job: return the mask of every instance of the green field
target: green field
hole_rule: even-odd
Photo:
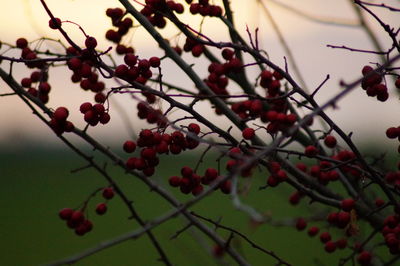
[[[100,195],[92,200],[88,208],[89,217],[94,223],[94,230],[83,237],[76,236],[57,216],[58,211],[65,207],[77,207],[96,189],[107,185],[104,179],[91,168],[74,173],[70,171],[86,165],[79,157],[66,149],[48,149],[28,148],[23,150],[13,151],[3,151],[0,155],[1,165],[0,176],[1,180],[0,195],[1,208],[0,265],[42,265],[78,253],[103,241],[138,228],[137,223],[128,219],[129,213],[119,198],[110,200],[108,212],[103,216],[97,216],[94,212],[94,206],[102,200]],[[294,265],[331,265],[340,258],[349,255],[349,250],[340,250],[328,255],[318,239],[308,237],[306,232],[298,232],[292,227],[273,227],[267,223],[255,228],[250,226],[249,219],[245,214],[233,208],[229,197],[218,191],[191,209],[204,216],[216,220],[221,219],[222,224],[233,228],[245,234],[253,241],[264,248],[272,251]],[[188,223],[181,217],[177,217],[156,228],[154,232],[167,254],[173,265],[221,265],[209,256],[211,242],[195,229],[190,229],[173,240],[169,239]],[[309,208],[320,207],[316,204],[309,205],[305,200],[300,206],[294,207],[289,205],[287,199],[292,190],[285,184],[276,189],[258,190],[258,187],[265,184],[266,176],[258,174],[247,180],[251,186],[250,192],[242,197],[243,201],[255,206],[260,212],[270,214],[273,219],[281,220],[286,218],[300,216]],[[130,240],[80,261],[76,265],[162,265],[157,259],[157,254],[146,236],[139,239]],[[109,173],[118,181],[125,192],[134,203],[135,208],[144,220],[151,220],[170,210],[170,206],[138,180],[109,165]],[[196,155],[161,158],[162,163],[153,179],[164,185],[169,176],[178,174],[182,165],[196,166]],[[253,248],[239,237],[235,236],[232,243],[249,261],[252,265],[275,265],[275,260]],[[171,189],[182,201],[192,199],[192,195],[182,195]],[[205,164],[216,167],[215,159],[211,156]],[[218,229],[219,234],[227,240],[229,233]],[[234,265],[226,255],[222,260]]]

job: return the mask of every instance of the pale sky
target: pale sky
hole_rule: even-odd
[[[373,48],[362,30],[350,27],[341,27],[311,22],[269,1],[265,1],[284,35],[293,53],[308,86],[314,89],[329,73],[332,77],[316,97],[321,103],[339,91],[338,81],[342,78],[347,81],[352,81],[359,77],[361,69],[367,62],[377,62],[374,56],[327,48],[326,44],[343,45],[363,49]],[[360,89],[353,92],[350,96],[339,103],[339,109],[331,113],[341,127],[355,132],[355,137],[376,136],[383,139],[384,130],[388,127],[400,125],[398,116],[400,109],[394,87],[389,85],[389,92],[392,96],[388,102],[382,103],[373,98],[367,97],[364,91]],[[59,33],[48,28],[47,24],[49,20],[38,0],[19,0],[9,1],[1,0],[2,8],[0,15],[1,42],[14,43],[17,38],[24,37],[30,41],[45,36],[58,39],[62,37]],[[88,34],[97,38],[100,50],[106,50],[111,44],[104,39],[104,34],[111,24],[105,13],[106,8],[119,6],[118,1],[102,0],[46,0],[56,17],[78,23]],[[15,143],[27,139],[37,139],[56,140],[54,134],[38,119],[31,114],[29,109],[15,96],[0,98],[0,143]],[[269,54],[272,61],[284,67],[284,52],[261,8],[255,0],[232,0],[237,27],[246,40],[245,29],[247,25],[252,33],[258,26],[260,46]],[[71,119],[79,128],[84,126],[82,115],[78,111],[80,103],[92,100],[93,95],[79,89],[77,85],[69,83],[70,72],[66,73],[61,67],[53,71],[50,79],[53,89],[49,106],[55,108],[59,106],[65,106],[71,109]],[[348,0],[279,0],[281,2],[302,10],[307,13],[330,18],[352,20],[356,19]],[[123,142],[129,136],[117,114],[112,114],[112,119],[109,125],[96,127],[93,131],[98,138],[108,137],[111,141]],[[162,55],[157,46],[143,30],[138,30],[129,34],[129,40],[142,57],[149,57],[153,55]],[[147,125],[135,118],[136,104],[124,96],[113,97],[129,115],[134,128],[138,131]],[[203,25],[203,32],[216,41],[227,41],[226,32],[219,22],[215,19]],[[171,80],[182,86],[193,87],[192,83],[183,77],[166,61],[162,61],[164,81]],[[77,43],[82,42],[83,37],[75,25],[69,24],[64,28]],[[384,47],[390,46],[390,41],[376,22],[369,20],[374,29],[380,33],[380,40]],[[398,26],[400,19],[389,12],[382,12],[380,16],[388,22],[392,22],[392,26]],[[15,67],[14,72],[17,79],[22,79],[28,72],[24,67]],[[200,20],[184,15],[183,20],[196,28],[200,24]],[[206,67],[203,63],[197,63],[197,69],[205,78]],[[0,93],[10,92],[1,80],[0,85]],[[399,1],[391,0],[384,3],[399,7]],[[251,74],[257,74],[254,67],[247,70]],[[191,56],[185,55],[188,61],[195,62]],[[167,29],[170,37],[175,32]],[[205,103],[204,110],[210,110]],[[222,123],[216,117],[215,123]],[[49,49],[57,49],[52,44]],[[1,67],[6,67],[7,63],[2,63]],[[7,55],[20,56],[11,53]],[[208,111],[207,116],[213,116]]]

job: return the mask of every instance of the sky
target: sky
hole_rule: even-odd
[[[340,91],[339,80],[352,81],[360,77],[361,68],[370,62],[377,62],[377,58],[369,54],[355,53],[344,50],[327,48],[326,44],[341,45],[363,49],[373,49],[364,32],[354,27],[345,27],[313,22],[275,3],[279,2],[311,15],[336,20],[356,21],[356,17],[348,0],[279,0],[264,0],[267,6],[289,46],[306,84],[311,90],[319,85],[329,73],[331,78],[315,97],[321,104]],[[338,109],[328,111],[341,127],[362,141],[366,141],[372,137],[383,138],[386,128],[400,125],[398,117],[399,110],[398,97],[392,84],[389,89],[391,97],[387,103],[378,102],[375,98],[370,98],[360,89],[356,90],[338,104]],[[1,42],[14,43],[17,38],[24,37],[31,41],[44,36],[62,40],[62,36],[56,31],[49,29],[47,25],[49,19],[39,1],[34,0],[3,1],[0,15]],[[33,116],[27,107],[16,96],[0,97],[0,145],[18,145],[27,141],[40,142],[56,142],[57,138],[43,123]],[[97,37],[99,50],[106,50],[110,45],[103,36],[111,25],[104,12],[107,8],[120,6],[119,1],[101,0],[47,0],[46,2],[55,15],[62,19],[78,23],[89,35]],[[237,27],[247,41],[246,26],[253,35],[257,27],[259,31],[259,45],[265,50],[272,61],[283,67],[285,52],[262,8],[255,0],[244,1],[231,0]],[[67,106],[71,111],[71,120],[81,128],[85,126],[82,115],[78,111],[80,103],[92,100],[92,95],[82,91],[76,86],[68,82],[70,74],[65,74],[66,69],[60,67],[51,71],[50,81],[53,87],[49,107]],[[111,142],[121,142],[130,137],[123,120],[118,117],[118,107],[124,110],[133,129],[138,131],[147,125],[135,117],[136,104],[122,94],[112,98],[111,122],[107,125],[90,129],[96,137],[106,139]],[[140,28],[128,33],[128,39],[124,41],[133,45],[138,54],[143,57],[159,56],[163,55],[149,35]],[[193,84],[178,71],[169,60],[162,61],[164,81],[171,80],[184,87],[192,88]],[[215,41],[227,41],[227,32],[216,19],[211,19],[203,24],[203,32]],[[369,18],[368,22],[377,33],[383,47],[390,48],[390,40],[375,21]],[[78,43],[82,43],[84,38],[77,26],[71,23],[65,23],[65,30]],[[398,27],[399,16],[380,9],[376,11],[386,22]],[[195,69],[205,78],[207,66],[204,61],[198,62],[188,55],[184,55],[188,62],[196,62]],[[205,104],[198,107],[206,116],[227,128],[229,125],[209,112],[210,108]],[[23,66],[15,66],[13,74],[20,80],[29,73]],[[200,25],[201,21],[190,16],[182,15],[183,21],[196,28]],[[162,31],[168,36],[173,36],[177,32],[171,26]],[[4,83],[0,80],[0,94],[10,91]],[[254,66],[247,69],[250,76],[259,74]],[[399,1],[391,0],[384,3],[399,7]],[[47,48],[60,51],[57,45],[50,43]],[[2,62],[1,67],[7,69],[9,64]],[[6,55],[18,57],[20,55],[11,52]],[[116,62],[122,62],[121,57],[116,57]],[[290,60],[288,70],[293,71]],[[111,81],[106,82],[111,85]]]

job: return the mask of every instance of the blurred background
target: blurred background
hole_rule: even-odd
[[[61,143],[51,130],[33,115],[27,106],[16,96],[0,97],[0,176],[2,183],[0,190],[0,202],[2,211],[0,225],[0,265],[36,265],[54,260],[79,251],[103,240],[136,228],[136,224],[127,219],[127,212],[118,200],[110,201],[110,212],[104,217],[93,217],[95,224],[94,232],[83,238],[76,237],[57,217],[58,210],[64,207],[75,207],[96,188],[107,185],[93,170],[87,170],[72,174],[70,171],[86,164]],[[328,44],[368,50],[374,49],[366,33],[356,25],[358,20],[350,0],[307,0],[295,1],[283,0],[247,1],[231,0],[238,32],[247,40],[246,26],[253,35],[257,27],[259,44],[268,54],[269,58],[279,66],[284,67],[286,53],[266,12],[268,10],[288,45],[309,91],[313,91],[329,74],[330,78],[315,98],[322,103],[340,91],[339,80],[350,82],[359,78],[363,65],[379,62],[379,58],[373,55],[328,48]],[[388,79],[390,99],[383,103],[367,96],[361,88],[355,90],[347,97],[338,103],[336,110],[326,110],[346,133],[353,132],[353,140],[358,144],[370,147],[377,144],[382,148],[380,152],[392,152],[397,149],[384,135],[386,128],[399,125],[399,112],[398,95],[392,83]],[[297,265],[309,265],[316,262],[313,257],[304,257],[305,249],[300,249],[298,243],[313,253],[321,265],[329,265],[329,259],[336,259],[344,254],[334,254],[327,259],[318,239],[311,239],[304,233],[294,233],[295,229],[286,229],[266,227],[252,228],[244,215],[234,210],[228,198],[217,194],[196,207],[198,211],[216,220],[223,215],[223,221],[241,229],[265,247],[273,249],[289,260],[303,262]],[[3,1],[0,15],[1,42],[14,44],[20,36],[32,41],[44,36],[64,41],[59,33],[48,28],[48,17],[39,1],[29,0]],[[97,37],[99,50],[105,50],[112,45],[103,36],[111,26],[111,22],[105,15],[105,10],[110,7],[121,7],[118,1],[100,0],[46,0],[55,17],[79,24],[87,34]],[[147,126],[136,117],[136,103],[124,95],[112,95],[110,107],[111,121],[108,125],[89,129],[90,133],[103,143],[120,152],[120,145],[132,135],[124,124],[127,120],[136,132]],[[66,68],[58,67],[50,71],[50,82],[52,90],[48,107],[67,106],[70,110],[70,120],[81,129],[85,126],[79,107],[82,102],[93,101],[93,95],[80,89],[78,85],[70,83],[70,74]],[[206,258],[208,250],[199,248],[192,240],[198,238],[195,232],[171,241],[167,239],[184,226],[185,222],[177,219],[156,229],[169,253],[176,257],[179,265],[206,265],[216,263]],[[84,261],[80,265],[156,265],[154,251],[146,239],[130,241]],[[127,189],[146,219],[151,219],[168,210],[168,206],[159,198],[151,193],[140,183],[111,167],[112,171]],[[279,194],[261,192],[267,200],[260,205],[258,187],[266,180],[260,175],[253,184],[254,196],[245,199],[277,217],[284,218],[288,211],[294,215],[300,215],[309,208],[287,207],[287,198],[292,191],[287,187]],[[141,57],[159,56],[163,55],[151,38],[143,29],[137,28],[129,33],[124,43],[132,45]],[[163,79],[192,90],[194,85],[167,59],[162,62]],[[228,41],[228,32],[217,19],[208,19],[202,26],[203,32],[215,41]],[[391,47],[391,41],[376,21],[365,15],[368,24],[376,34],[380,43],[385,50]],[[165,161],[160,167],[156,180],[164,184],[167,177],[177,173],[178,169],[170,167],[175,161]],[[383,9],[375,8],[375,12],[387,23],[395,27],[399,26],[399,16]],[[248,256],[255,259],[261,265],[270,260],[268,256],[256,252],[238,240],[238,244]],[[77,43],[83,44],[84,36],[74,23],[64,23],[63,27]],[[229,128],[229,123],[213,115],[213,111],[205,104],[198,107],[200,112],[222,127]],[[195,63],[194,67],[201,77],[205,77],[207,72],[207,61],[195,60],[190,54],[184,54],[185,60]],[[170,25],[161,32],[174,42],[183,44],[184,38],[176,35],[176,29]],[[18,81],[31,72],[22,65],[15,64],[12,72]],[[196,28],[202,23],[199,17],[194,18],[186,13],[181,16],[183,21]],[[196,154],[179,157],[182,162],[193,166],[196,162]],[[54,51],[63,51],[55,42],[43,42],[42,46]],[[97,154],[77,139],[71,136],[72,141],[89,153]],[[188,258],[180,254],[185,252],[196,254],[196,259],[187,263]],[[254,65],[246,70],[253,78],[259,73]],[[0,94],[12,91],[0,80]],[[399,1],[389,0],[385,4],[399,7]],[[9,51],[5,55],[19,57],[19,52]],[[233,210],[228,215],[219,211],[228,207]],[[289,71],[293,74],[293,62],[288,58]],[[3,61],[0,66],[5,70],[9,69],[9,64]],[[128,119],[121,119],[121,108]],[[106,81],[108,87],[116,84],[112,81]],[[116,62],[122,62],[122,57],[115,56]],[[293,241],[276,241],[285,238]],[[213,1],[218,5],[223,1]],[[5,53],[4,45],[0,52]]]

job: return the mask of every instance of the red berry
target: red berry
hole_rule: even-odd
[[[160,59],[157,57],[151,57],[149,60],[150,66],[154,68],[156,68],[160,66]]]
[[[348,212],[339,212],[337,218],[337,224],[339,228],[345,228],[350,221],[350,213]]]
[[[110,117],[109,113],[101,113],[99,117],[99,122],[102,124],[107,124],[110,120],[111,117]]]
[[[233,55],[234,57],[234,51],[228,48],[226,48],[222,50],[222,56],[225,60],[229,60],[232,59]]]
[[[74,211],[70,208],[65,208],[59,211],[59,217],[63,220],[69,220],[71,217]]]
[[[181,182],[181,178],[177,176],[171,176],[168,181],[169,181],[169,184],[173,187],[179,187],[181,183],[180,180]]]
[[[69,113],[68,109],[64,107],[58,107],[53,114],[53,117],[56,121],[61,122],[66,121],[67,117],[68,117]]]
[[[245,128],[242,132],[242,134],[243,138],[248,140],[252,139],[255,135],[255,130],[252,128]]]
[[[324,248],[326,252],[331,253],[335,251],[336,250],[336,246],[335,242],[329,241],[327,243],[326,241]]]
[[[103,189],[102,196],[106,199],[112,199],[114,196],[114,191],[112,187],[107,187]]]
[[[317,155],[318,154],[318,150],[315,146],[311,145],[310,145],[306,147],[304,152],[307,157],[313,157]]]
[[[329,148],[334,148],[336,146],[337,142],[336,138],[335,137],[331,135],[327,135],[324,139],[324,144]]]
[[[373,68],[370,66],[367,65],[362,68],[362,72],[363,76],[364,76],[371,72],[372,70],[373,72]]]
[[[82,103],[80,107],[80,112],[83,113],[83,114],[92,109],[92,104],[89,102],[84,102],[86,103]]]
[[[367,251],[362,251],[357,258],[357,261],[362,265],[369,265],[371,261],[372,257],[371,253]]]
[[[144,72],[148,70],[150,67],[150,62],[148,60],[144,59],[140,60],[139,59],[138,67],[140,70],[140,71]]]
[[[102,214],[106,213],[107,209],[107,207],[106,203],[99,203],[96,207],[96,213],[99,215],[104,215]]]
[[[320,234],[320,238],[321,242],[325,243],[331,240],[331,234],[330,236],[329,232],[324,232]]]
[[[50,84],[47,82],[41,82],[38,87],[39,92],[41,92],[43,94],[48,94],[50,92],[51,88]]]
[[[155,149],[151,148],[145,148],[141,150],[141,157],[147,160],[154,159],[156,156],[157,155]]]
[[[22,49],[28,46],[28,41],[24,38],[18,38],[16,41],[16,46],[21,49]]]
[[[125,54],[124,58],[124,62],[129,66],[131,67],[135,66],[138,60],[137,61],[137,56],[132,53],[127,53],[129,54]]]
[[[395,82],[395,85],[397,89],[400,89],[400,77],[398,77]]]
[[[342,210],[346,211],[347,212],[351,211],[354,207],[355,203],[354,199],[350,198],[349,199],[345,199],[341,201],[341,206]]]
[[[297,230],[301,231],[305,229],[307,227],[307,223],[304,218],[299,218],[296,223],[296,226]]]
[[[195,123],[192,123],[188,125],[188,131],[192,132],[197,135],[198,134],[200,133],[200,127],[199,125]]]
[[[194,57],[198,57],[203,53],[204,49],[204,45],[202,44],[197,44],[192,48],[191,52],[192,50],[192,54]]]
[[[393,139],[397,138],[400,134],[400,129],[396,127],[391,127],[386,130],[386,135],[389,139]]]
[[[55,20],[51,19],[49,21],[49,27],[52,29],[56,29],[60,28],[62,23],[61,20],[62,19],[56,18],[53,19]]]
[[[23,78],[21,81],[21,85],[26,88],[30,88],[30,87],[32,83],[32,82],[31,78]]]
[[[221,184],[220,187],[221,191],[225,194],[229,194],[231,193],[231,189],[232,185],[231,180],[227,180]]]
[[[114,73],[116,77],[123,78],[125,78],[128,72],[128,67],[126,65],[122,64],[117,66]]]
[[[288,177],[285,171],[283,170],[279,170],[276,174],[276,176],[279,182],[283,182],[283,181],[287,180]]]
[[[270,71],[266,70],[265,70],[263,71],[262,71],[260,76],[263,83],[268,82],[272,80],[273,75]]]
[[[131,153],[135,151],[136,147],[136,143],[133,141],[127,140],[123,145],[123,150],[128,153]]]
[[[100,114],[99,115],[104,113],[105,111],[104,105],[102,104],[94,104],[92,108],[92,109],[96,114]]]
[[[71,216],[69,220],[73,223],[77,224],[81,223],[84,219],[84,214],[80,211],[74,211]]]
[[[195,197],[196,196],[202,193],[203,191],[203,186],[199,184],[200,185],[198,185],[192,189],[192,193]]]
[[[310,236],[314,236],[318,234],[319,230],[319,228],[314,226],[312,228],[311,226],[308,230],[308,235]]]
[[[67,61],[68,68],[71,70],[77,70],[81,68],[82,67],[82,63],[81,59],[80,59],[76,57],[72,58]]]
[[[299,191],[295,191],[295,192],[291,194],[289,198],[289,202],[293,205],[297,205],[300,201],[301,197],[301,193]]]

